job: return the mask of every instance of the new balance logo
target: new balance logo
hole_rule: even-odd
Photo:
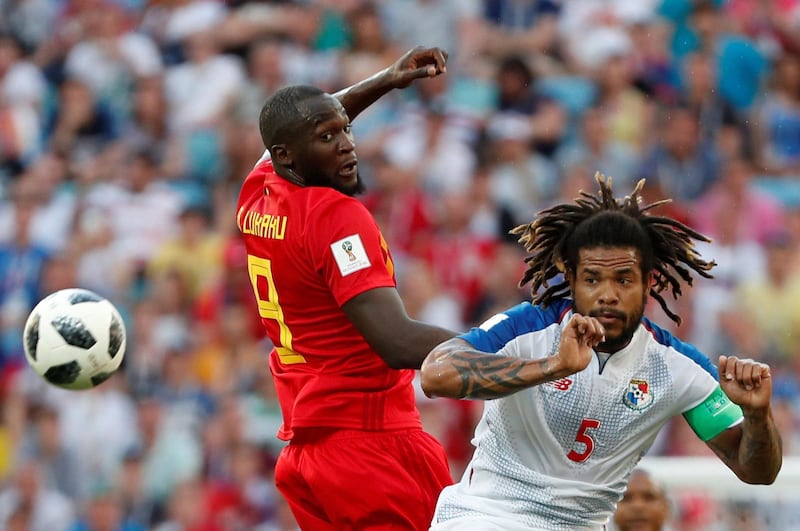
[[[570,378],[563,378],[558,380],[547,382],[546,386],[547,385],[556,389],[560,391],[566,391],[569,389],[573,382]]]

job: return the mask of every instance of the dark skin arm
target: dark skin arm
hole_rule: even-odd
[[[333,94],[341,102],[351,121],[355,119],[361,112],[391,90],[409,86],[414,80],[429,77],[434,77],[446,72],[447,53],[439,48],[426,48],[418,46],[408,51],[393,64],[370,77]]]
[[[504,397],[529,387],[559,379],[583,370],[591,360],[593,347],[604,340],[604,332],[601,324],[594,318],[574,314],[563,331],[556,355],[536,360],[524,359],[479,351],[467,342],[459,338],[453,338],[435,347],[422,363],[421,375],[422,388],[428,397],[440,397],[482,399],[492,399]]]
[[[434,346],[454,336],[454,332],[417,321],[410,318],[396,289],[387,287],[369,290],[354,297],[342,306],[343,311],[372,348],[394,369],[419,369],[424,358]]]
[[[706,443],[719,457],[742,481],[752,484],[770,484],[774,482],[782,464],[782,440],[773,419],[770,405],[771,393],[771,378],[769,366],[752,360],[733,357],[720,356],[718,365],[720,377],[720,384],[727,397],[742,408],[744,415],[743,423],[727,430]]]
[[[436,345],[454,336],[454,332],[413,320],[408,316],[401,298],[395,288],[376,288],[358,295],[343,305],[343,311],[372,348],[394,369],[418,369],[428,352]],[[351,121],[365,109],[391,90],[409,86],[414,80],[445,74],[448,54],[439,48],[415,47],[404,54],[394,64],[370,77],[334,94],[342,104]]]

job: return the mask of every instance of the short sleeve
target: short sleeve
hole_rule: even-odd
[[[309,225],[306,229],[306,237],[314,268],[323,278],[339,306],[365,291],[381,287],[395,287],[394,266],[389,249],[374,219],[365,206],[357,200],[328,189],[320,189],[323,199],[316,203],[309,218]]]

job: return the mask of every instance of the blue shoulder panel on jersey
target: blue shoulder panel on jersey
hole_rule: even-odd
[[[684,342],[676,338],[669,332],[655,324],[647,318],[643,318],[643,324],[652,334],[658,343],[674,348],[678,352],[688,357],[709,373],[714,378],[719,381],[718,371],[716,367],[705,354],[699,351],[696,347],[689,343]]]
[[[510,341],[516,337],[532,332],[538,331],[560,321],[562,316],[572,305],[572,299],[561,299],[551,303],[546,309],[527,302],[521,303],[501,313],[492,316],[483,323],[458,337],[465,340],[479,350],[492,353],[497,352]]]

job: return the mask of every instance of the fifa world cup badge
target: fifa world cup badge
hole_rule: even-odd
[[[353,247],[352,243],[348,240],[347,240],[342,243],[342,249],[344,250],[348,257],[351,262],[356,260],[356,256],[353,252]]]

